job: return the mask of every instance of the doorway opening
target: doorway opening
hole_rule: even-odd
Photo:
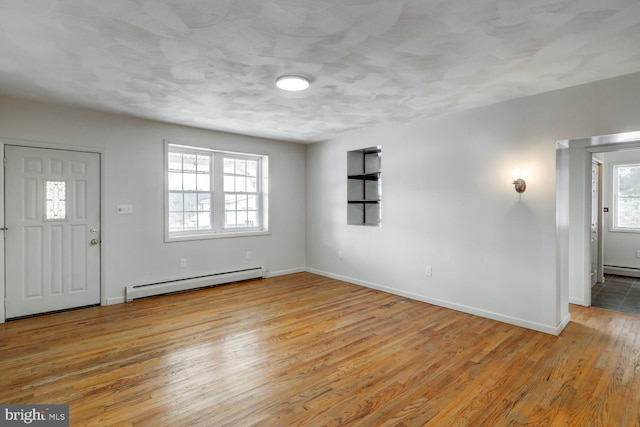
[[[600,245],[595,255],[592,244],[594,221],[593,190],[592,185],[594,152],[597,158],[608,153],[618,153],[623,156],[633,150],[640,150],[640,131],[557,142],[557,228],[558,250],[558,275],[559,289],[568,291],[568,302],[585,306],[592,306],[592,279],[594,272],[592,261],[595,257],[599,266],[607,262],[604,256],[603,234],[608,231],[607,218],[602,216],[602,212],[607,209],[607,194],[602,199],[605,206],[598,206],[599,214],[595,217],[600,219],[597,238]],[[602,274],[596,269],[597,282],[606,283],[606,268]],[[606,164],[602,169],[602,175],[608,174]],[[602,188],[602,194],[607,192],[607,183]]]
[[[599,200],[591,200],[594,221],[601,224],[599,235],[597,282],[592,280],[591,295],[591,305],[595,307],[640,315],[640,231],[640,150],[634,149],[621,150],[593,153],[594,161],[599,161],[601,165]]]

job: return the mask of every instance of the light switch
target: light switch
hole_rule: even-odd
[[[132,209],[133,211],[132,205],[128,204],[121,204],[117,205],[117,214],[120,215],[128,215],[132,214]]]

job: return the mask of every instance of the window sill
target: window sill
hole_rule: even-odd
[[[223,232],[212,234],[206,234],[200,235],[196,234],[192,235],[187,235],[172,237],[165,237],[165,243],[169,243],[187,241],[203,240],[216,239],[231,238],[240,237],[249,237],[271,235],[271,233],[267,230],[265,231],[245,231],[227,232]]]

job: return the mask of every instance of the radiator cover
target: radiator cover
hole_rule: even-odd
[[[264,278],[264,271],[262,267],[251,268],[189,278],[142,284],[127,285],[125,291],[125,301],[130,302],[136,299],[165,294],[169,293],[186,291],[190,290],[240,281],[260,278]]]

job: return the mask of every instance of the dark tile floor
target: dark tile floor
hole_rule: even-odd
[[[640,278],[627,277],[623,276],[605,275],[605,283],[596,283],[592,288],[592,306],[636,315],[640,315]]]

